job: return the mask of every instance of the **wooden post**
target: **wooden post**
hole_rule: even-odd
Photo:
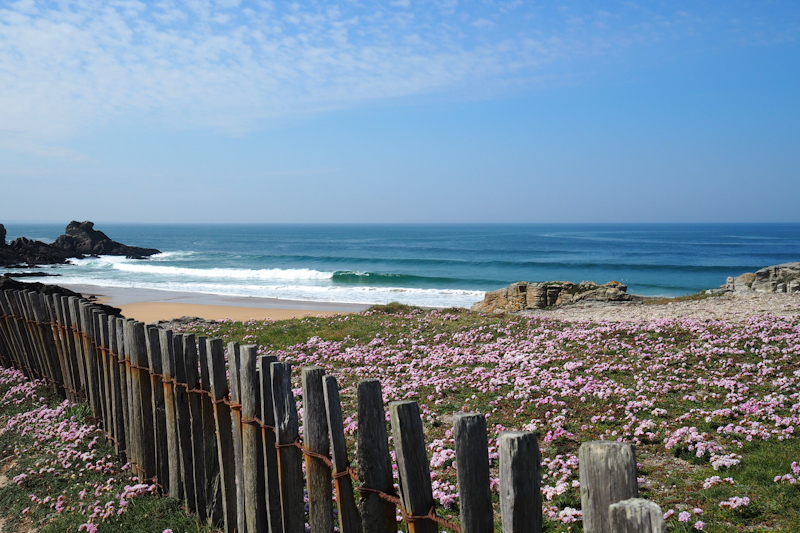
[[[76,297],[68,297],[68,310],[70,317],[70,324],[73,330],[73,340],[76,352],[76,355],[81,395],[89,401],[89,396],[88,377],[85,365],[86,356],[84,351],[85,347],[83,340],[83,333],[80,308],[80,300]]]
[[[488,446],[485,415],[477,413],[455,413],[453,417],[458,483],[460,502],[462,533],[475,533],[492,531],[494,526],[489,474]]]
[[[389,494],[394,494],[391,458],[389,452],[387,428],[380,381],[375,378],[359,381],[357,393],[358,401],[358,446],[357,457],[359,478],[363,488],[379,491]],[[362,525],[364,533],[396,533],[398,529],[396,518],[396,508],[394,504],[380,498],[379,494],[372,492],[363,492],[361,500]]]
[[[201,388],[208,394],[203,394],[201,399],[203,430],[203,462],[205,471],[206,513],[211,523],[216,526],[224,525],[222,482],[219,469],[219,456],[217,446],[215,412],[211,397],[209,361],[212,341],[200,336],[198,358],[201,375]],[[214,340],[214,343],[223,341]]]
[[[610,523],[610,531],[617,533],[662,533],[666,532],[666,526],[660,506],[651,501],[637,498],[632,498],[609,505]]]
[[[75,344],[75,333],[73,330],[72,316],[70,312],[70,308],[69,297],[54,295],[61,324],[63,328],[64,342],[66,347],[67,357],[67,362],[69,366],[73,391],[73,400],[77,402],[81,395],[81,389],[82,387],[79,366],[79,356]]]
[[[136,405],[133,410],[135,421],[137,442],[136,447],[139,464],[142,473],[143,481],[152,479],[157,475],[155,450],[156,446],[154,422],[154,412],[152,402],[152,386],[148,370],[148,357],[147,353],[145,325],[140,322],[132,322],[131,327],[131,354],[133,394]]]
[[[536,435],[532,432],[521,432],[509,431],[500,433],[499,442],[500,494],[501,520],[504,533],[542,532],[542,503],[540,490],[541,476],[540,472],[541,456]]]
[[[299,424],[295,401],[291,384],[291,365],[287,363],[277,362],[270,365],[272,386],[272,394],[277,438],[279,475],[280,481],[282,520],[284,533],[304,533],[304,508],[303,495],[302,452],[296,445],[299,437]]]
[[[241,421],[242,415],[240,407],[231,408],[231,419],[235,464],[236,496],[237,507],[236,512],[239,532],[244,533],[246,529],[246,516],[245,512],[242,446],[242,426]],[[228,342],[228,363],[230,382],[230,396],[232,404],[241,404],[239,383],[240,363],[240,348],[237,342]]]
[[[55,294],[43,296],[43,302],[47,316],[51,325],[52,334],[56,345],[66,395],[70,400],[74,401],[73,389],[74,389],[69,361],[69,355],[66,342],[68,337],[65,334],[63,321],[60,306],[60,296]]]
[[[316,366],[303,367],[301,372],[303,393],[304,433],[303,439],[305,447],[312,452],[328,457],[330,449],[327,422],[327,418],[322,380],[325,374],[324,368]],[[331,469],[319,459],[306,454],[305,458],[307,485],[309,504],[309,524],[312,531],[322,533],[329,533],[333,531],[333,509],[331,480]]]
[[[128,462],[134,466],[134,471],[141,476],[141,460],[139,456],[138,445],[141,420],[141,402],[140,397],[141,391],[137,382],[138,378],[134,374],[139,371],[133,368],[134,357],[133,352],[134,320],[127,319],[123,321],[124,337],[124,354],[125,374],[127,382],[128,400],[126,404],[129,424],[128,430],[127,443]]]
[[[609,441],[584,442],[579,448],[580,482],[584,529],[585,533],[612,533],[609,517],[609,506],[620,501],[638,497],[635,450],[632,444]]]
[[[81,316],[81,323],[82,327],[86,374],[87,374],[87,389],[89,393],[89,400],[95,417],[100,418],[102,415],[100,401],[98,369],[97,356],[95,348],[95,339],[94,322],[91,310],[91,305],[84,301],[80,301],[79,305]]]
[[[214,408],[214,416],[217,429],[216,431],[218,458],[225,532],[232,533],[237,530],[237,499],[235,479],[235,460],[231,421],[231,409],[225,402],[229,392],[229,388],[226,371],[224,347],[221,339],[209,339],[208,362],[210,386]]]
[[[183,498],[186,505],[191,511],[196,511],[196,494],[194,482],[194,475],[192,470],[193,462],[193,456],[191,426],[191,417],[186,386],[187,381],[186,362],[186,354],[190,349],[195,351],[194,336],[189,343],[183,334],[175,334],[173,338],[175,360],[175,376],[176,384],[174,392],[174,400],[176,420],[176,426],[174,430],[177,431],[180,465],[180,477],[183,490]]]
[[[393,440],[396,454],[400,481],[400,497],[405,514],[415,516],[426,516],[434,507],[435,503],[433,499],[430,472],[425,443],[422,422],[417,403],[409,401],[390,402],[390,410]],[[425,533],[438,531],[438,524],[430,519],[407,521],[409,533]]]
[[[109,354],[110,336],[108,317],[104,312],[97,313],[97,322],[100,334],[100,341],[99,358],[102,362],[102,382],[103,395],[102,399],[105,406],[104,410],[105,414],[104,428],[107,434],[110,434],[115,442],[114,431],[114,420],[113,405],[112,401],[113,393],[111,389],[111,359]]]
[[[117,452],[120,456],[120,460],[124,463],[128,459],[124,451],[127,445],[129,421],[127,417],[127,405],[128,401],[127,390],[127,381],[125,373],[124,350],[124,336],[123,338],[124,319],[117,317],[113,317],[111,323],[115,333],[113,338],[111,347],[113,358],[113,376],[115,396],[115,418],[117,437]]]
[[[178,442],[178,426],[176,420],[174,379],[175,381],[175,356],[172,330],[159,329],[159,338],[162,374],[165,378],[162,382],[165,413],[168,470],[168,474],[165,485],[166,492],[177,499],[182,499],[183,494],[180,471],[180,450]]]
[[[150,370],[150,378],[152,395],[153,421],[155,432],[156,454],[157,481],[165,488],[171,485],[169,477],[170,470],[166,418],[166,410],[164,396],[164,387],[162,381],[162,356],[160,342],[159,328],[152,326],[147,326],[146,330],[147,336],[147,365]]]
[[[261,427],[254,424],[256,417],[256,410],[260,403],[260,394],[258,380],[256,373],[257,354],[258,348],[254,345],[246,345],[241,348],[240,355],[240,377],[239,381],[241,401],[243,478],[245,511],[247,527],[247,531],[255,533],[267,530],[265,503],[264,459]]]
[[[360,533],[362,525],[353,494],[352,480],[348,472],[349,465],[345,438],[344,433],[340,398],[338,385],[334,376],[324,376],[323,383],[327,422],[330,435],[334,480],[339,521],[339,528],[342,533]]]
[[[262,428],[262,434],[265,475],[266,509],[268,530],[272,533],[282,533],[283,529],[280,491],[278,454],[276,446],[276,436],[270,365],[278,361],[275,356],[261,356],[258,360],[258,368],[260,387],[261,421],[274,429]]]
[[[195,509],[201,523],[206,521],[208,514],[207,510],[205,465],[204,460],[205,456],[204,445],[202,401],[202,395],[196,391],[200,389],[200,378],[198,366],[198,351],[194,334],[186,334],[184,338],[185,348],[184,352],[187,390],[190,410],[192,451],[192,468],[195,497]]]

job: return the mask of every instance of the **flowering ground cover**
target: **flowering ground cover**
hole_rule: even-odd
[[[380,378],[386,401],[408,399],[420,403],[433,474],[434,493],[445,514],[456,518],[459,504],[451,427],[453,411],[477,411],[487,414],[493,482],[497,486],[496,438],[504,428],[536,431],[543,453],[543,494],[547,531],[581,531],[577,449],[582,441],[616,439],[636,443],[641,495],[661,505],[670,531],[800,531],[800,380],[800,317],[757,316],[738,323],[695,319],[622,322],[563,322],[547,318],[487,317],[461,310],[426,311],[389,304],[358,315],[285,321],[200,323],[183,325],[184,331],[251,344],[297,366],[317,363],[339,379],[351,451],[355,450],[356,415],[355,386],[363,378]],[[195,531],[173,501],[146,493],[127,501],[125,487],[138,484],[108,457],[111,451],[86,420],[87,408],[40,399],[42,386],[30,387],[16,371],[4,371],[0,380],[0,469],[11,481],[0,489],[0,508],[16,519],[28,507],[21,524],[48,524],[49,531],[77,531],[93,514],[99,530],[144,527],[138,531]],[[65,445],[61,433],[75,432],[75,451]],[[123,514],[100,521],[107,504]],[[294,371],[296,396],[302,402],[298,370]]]
[[[315,364],[324,367],[340,381],[348,434],[353,438],[357,427],[354,385],[363,378],[380,378],[386,401],[408,399],[420,403],[431,460],[434,492],[445,513],[458,515],[458,503],[451,424],[453,411],[475,411],[487,414],[492,472],[496,477],[496,437],[504,428],[536,431],[543,453],[543,498],[548,531],[581,531],[577,449],[582,441],[613,439],[636,443],[641,495],[661,505],[670,531],[797,531],[800,527],[800,439],[800,317],[757,316],[740,323],[705,320],[659,320],[628,322],[571,323],[545,318],[487,317],[460,310],[425,311],[392,304],[357,315],[275,322],[187,324],[185,331],[259,346],[260,353],[270,353],[297,366]],[[295,372],[295,393],[301,401],[299,372]]]
[[[156,496],[156,486],[141,482],[123,465],[115,459],[113,447],[107,444],[103,435],[92,422],[88,406],[58,399],[43,381],[29,382],[19,370],[0,367],[0,531],[89,532],[161,532],[168,529],[189,532],[212,531],[198,527],[194,518],[182,511],[178,500]]]

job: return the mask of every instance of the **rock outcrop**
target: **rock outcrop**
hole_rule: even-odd
[[[159,250],[125,245],[112,240],[104,233],[94,229],[94,222],[87,221],[81,222],[73,221],[68,224],[64,235],[59,236],[52,245],[53,248],[72,254],[101,255],[113,255],[139,259],[159,253]]]
[[[726,290],[740,292],[752,291],[766,293],[800,293],[800,262],[790,262],[763,268],[754,273],[745,273],[736,277],[728,277],[725,284],[720,287]]]
[[[81,258],[87,255],[123,255],[127,257],[141,259],[160,252],[159,250],[125,245],[112,240],[103,232],[95,230],[91,221],[81,222],[72,221],[67,227],[64,235],[59,236],[52,245],[22,237],[17,238],[9,244],[5,243],[6,229],[0,224],[0,267],[29,267],[39,265],[65,264],[70,258]]]
[[[501,289],[486,293],[483,301],[475,304],[472,309],[476,311],[492,314],[511,313],[534,309],[540,309],[570,303],[589,301],[616,302],[637,300],[636,296],[627,293],[627,286],[616,281],[612,281],[602,285],[589,281],[584,281],[578,284],[564,281],[537,283],[532,283],[521,281]]]

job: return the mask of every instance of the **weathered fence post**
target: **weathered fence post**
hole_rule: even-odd
[[[260,384],[261,416],[262,423],[274,429],[262,428],[263,451],[265,472],[266,509],[268,530],[272,533],[279,533],[283,532],[279,475],[278,454],[276,446],[276,435],[270,364],[277,362],[276,356],[261,356],[258,360],[258,369]]]
[[[584,529],[585,533],[614,533],[611,527],[609,517],[609,506],[620,501],[638,497],[635,450],[632,444],[609,441],[584,442],[579,449],[580,479],[580,487]]]
[[[353,494],[353,487],[351,478],[349,474],[349,468],[338,384],[334,376],[324,376],[323,384],[328,428],[330,436],[333,470],[333,476],[336,489],[336,499],[338,511],[340,531],[344,533],[361,533],[361,522]]]
[[[134,410],[137,443],[136,447],[139,464],[144,480],[148,480],[156,476],[156,459],[155,454],[156,444],[154,436],[154,418],[152,400],[152,388],[147,365],[148,361],[145,336],[145,325],[140,322],[132,322],[131,327],[131,356]]]
[[[219,456],[217,446],[215,415],[215,409],[212,401],[210,383],[209,354],[212,350],[212,341],[200,336],[198,358],[200,369],[200,379],[202,389],[205,393],[201,399],[203,430],[203,462],[205,470],[206,508],[206,513],[212,524],[218,526],[224,523],[224,514],[222,502],[223,498],[222,492],[223,488],[219,468]],[[223,341],[214,339],[214,343]]]
[[[127,380],[125,372],[124,349],[124,319],[117,317],[113,317],[113,326],[115,330],[115,335],[112,344],[112,351],[114,358],[115,405],[118,442],[117,452],[120,456],[120,461],[127,462],[127,447],[129,433],[128,429],[129,425],[127,405],[129,400],[127,393]]]
[[[234,446],[231,421],[231,409],[225,402],[229,389],[226,373],[225,354],[222,339],[215,338],[208,341],[209,347],[207,355],[208,361],[210,388],[214,407],[219,471],[221,482],[221,491],[225,532],[232,533],[237,530],[237,499],[235,477],[235,463]]]
[[[538,532],[542,531],[542,505],[540,489],[540,469],[541,457],[537,439],[533,432],[510,432],[501,432],[499,439],[500,500],[502,527],[504,533]]]
[[[239,381],[241,397],[243,478],[245,513],[247,524],[247,531],[255,533],[267,530],[265,503],[264,460],[261,427],[255,425],[256,410],[260,403],[260,394],[258,380],[256,373],[257,355],[257,346],[247,345],[240,348],[240,377]]]
[[[651,501],[638,498],[631,498],[609,505],[610,523],[610,531],[617,533],[662,533],[666,532],[666,526],[660,506]]]
[[[189,412],[189,399],[186,394],[186,353],[188,349],[195,349],[193,336],[191,348],[182,334],[172,335],[173,352],[175,356],[175,393],[174,397],[175,407],[175,429],[178,433],[178,470],[181,477],[181,487],[183,491],[183,500],[190,511],[195,511],[195,495],[194,478],[192,474],[192,425]]]
[[[316,366],[303,367],[301,372],[303,393],[304,434],[303,439],[305,447],[310,451],[327,457],[329,453],[329,445],[328,428],[322,381],[325,374],[324,368]],[[305,460],[308,496],[309,502],[309,524],[312,531],[322,533],[329,533],[333,531],[333,510],[331,480],[331,469],[319,459],[306,454]]]
[[[391,458],[389,452],[387,428],[380,381],[375,378],[359,381],[357,393],[358,405],[358,447],[357,456],[358,470],[361,488],[368,490],[362,493],[361,504],[362,525],[364,533],[397,533],[396,508],[394,504],[383,499],[374,491],[378,491],[388,494],[394,494]]]
[[[278,462],[280,483],[282,520],[284,533],[304,533],[304,515],[302,461],[302,452],[298,446],[299,424],[296,406],[291,384],[291,365],[287,363],[277,362],[270,365],[275,422],[278,452]]]
[[[198,355],[197,343],[193,334],[186,334],[184,338],[184,350],[187,391],[190,411],[191,429],[192,459],[191,470],[193,474],[193,480],[195,495],[195,507],[197,515],[201,522],[205,522],[207,515],[206,477],[204,460],[205,454],[204,448],[205,438],[203,431],[203,418],[201,394],[197,392],[200,386],[199,382]]]
[[[152,326],[146,326],[147,342],[147,365],[150,371],[150,376],[152,399],[154,434],[156,449],[156,477],[163,488],[173,485],[169,477],[169,460],[166,418],[166,410],[164,398],[164,387],[162,381],[162,356],[160,342],[159,328]]]
[[[187,351],[196,349],[193,336],[189,344],[184,334],[175,334],[173,340],[175,363],[175,378],[176,382],[174,396],[174,400],[176,420],[176,425],[173,431],[177,431],[177,436],[179,451],[179,469],[184,502],[191,511],[195,511],[196,498],[194,480],[192,469],[192,442],[190,412],[186,386],[187,379],[186,372],[186,355]]]
[[[228,342],[228,364],[230,384],[230,400],[236,407],[231,407],[231,420],[233,444],[234,458],[237,508],[236,513],[239,533],[244,533],[246,529],[246,523],[243,474],[242,447],[241,401],[239,384],[240,366],[240,345],[236,342]]]
[[[429,465],[424,438],[423,427],[417,403],[409,401],[390,402],[391,425],[400,481],[400,491],[403,510],[406,515],[421,517],[427,515],[434,507]],[[438,532],[438,524],[430,519],[418,519],[408,522],[409,531],[416,533]]]
[[[459,495],[462,533],[470,533],[491,532],[494,526],[489,474],[488,446],[485,415],[477,413],[455,413],[453,419]]]
[[[172,330],[160,329],[159,335],[162,369],[164,380],[162,380],[166,427],[168,428],[167,437],[168,478],[165,484],[166,492],[171,496],[181,500],[183,495],[180,472],[180,449],[179,449],[175,408],[175,389],[174,385],[175,375],[175,356]]]

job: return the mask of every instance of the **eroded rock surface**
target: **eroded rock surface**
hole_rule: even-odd
[[[589,281],[584,281],[578,284],[565,281],[534,283],[522,281],[510,285],[504,288],[486,293],[483,301],[475,304],[472,309],[479,312],[494,314],[519,312],[527,310],[551,307],[569,303],[586,302],[611,302],[634,301],[639,297],[627,293],[627,286],[615,281],[608,282],[602,285]]]
[[[745,273],[739,276],[727,278],[726,283],[722,288],[736,292],[745,292],[750,291],[766,293],[800,293],[800,262],[790,262],[763,268],[754,273]]]

